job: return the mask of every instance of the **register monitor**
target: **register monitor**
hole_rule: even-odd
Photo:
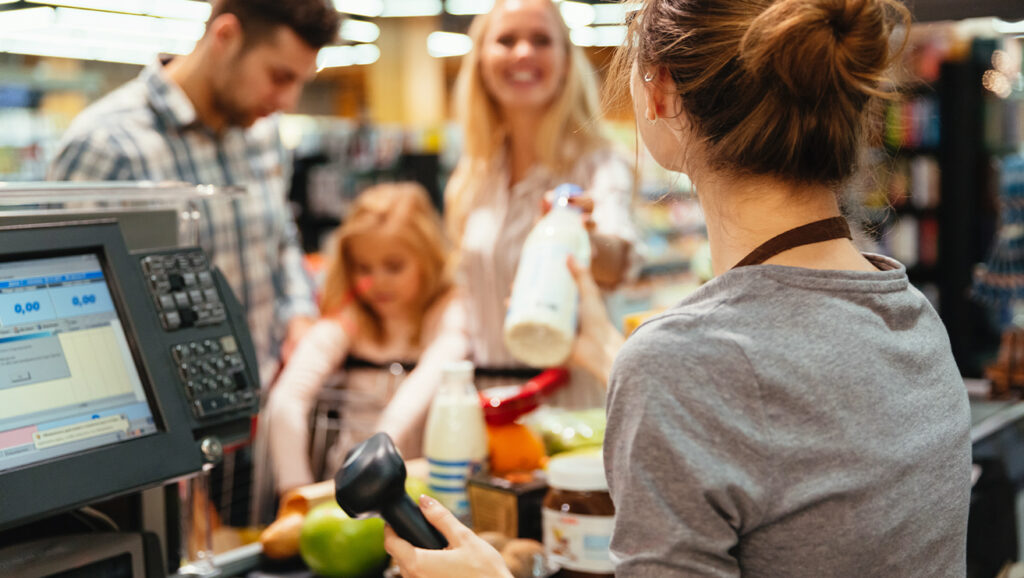
[[[0,262],[0,433],[0,473],[154,434],[158,429],[122,324],[113,303],[109,283],[97,252]]]
[[[249,419],[259,405],[255,362],[242,311],[221,278],[199,249],[168,251],[142,255],[128,253],[116,221],[0,228],[0,530],[52,514],[189,475],[202,469],[204,440],[248,434]]]

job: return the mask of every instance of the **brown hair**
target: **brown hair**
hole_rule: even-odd
[[[712,168],[758,175],[771,175],[794,182],[838,184],[851,176],[872,121],[878,98],[890,96],[882,88],[884,75],[896,53],[890,50],[890,35],[895,23],[909,24],[909,12],[896,0],[647,0],[630,23],[627,46],[617,54],[612,85],[629,86],[629,72],[634,61],[643,71],[662,66],[671,76],[685,112]]]
[[[505,144],[506,135],[498,106],[484,84],[480,68],[480,56],[487,33],[506,1],[497,0],[490,11],[475,17],[469,29],[474,48],[463,58],[455,85],[453,107],[463,133],[463,152],[445,191],[446,208],[445,215],[448,235],[456,247],[460,246],[466,220],[474,205],[480,184]],[[598,123],[600,105],[595,73],[584,51],[570,41],[570,32],[555,4],[548,0],[547,5],[558,25],[561,45],[566,52],[566,77],[546,111],[535,141],[537,158],[557,174],[567,173],[579,156],[606,144]]]
[[[222,14],[232,14],[238,19],[244,34],[246,48],[266,40],[278,26],[286,26],[296,33],[304,42],[314,49],[319,49],[335,40],[339,29],[341,18],[333,3],[328,0],[214,0],[207,25]]]
[[[425,189],[417,183],[402,182],[376,185],[361,193],[348,211],[346,218],[333,237],[320,306],[323,316],[337,315],[350,301],[356,305],[358,328],[379,343],[384,337],[382,321],[367,304],[358,299],[351,300],[355,294],[355,277],[352,267],[351,243],[353,238],[371,232],[391,235],[414,256],[419,266],[421,278],[420,294],[415,313],[414,343],[418,343],[422,327],[423,314],[452,287],[447,271],[447,251],[440,218]]]

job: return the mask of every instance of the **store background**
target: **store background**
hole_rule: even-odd
[[[915,19],[897,81],[906,98],[888,104],[883,137],[868,154],[868,168],[849,188],[847,212],[860,229],[863,246],[896,257],[907,265],[910,278],[934,303],[947,327],[956,359],[965,377],[980,377],[997,355],[1002,331],[1024,321],[1011,302],[983,304],[972,296],[975,266],[987,260],[999,226],[999,186],[1008,160],[1024,154],[1024,77],[1021,73],[1024,3],[1019,0],[920,0],[911,3]],[[297,110],[283,118],[282,136],[290,152],[294,174],[289,195],[313,270],[326,236],[343,220],[348,202],[367,186],[382,181],[411,178],[424,184],[439,206],[446,181],[459,155],[461,140],[450,110],[453,83],[470,40],[464,34],[474,14],[490,9],[490,0],[335,0],[338,9],[348,15],[339,44],[321,50],[319,75],[305,90]],[[196,0],[65,0],[52,2],[0,0],[0,181],[41,181],[61,135],[74,117],[90,103],[136,76],[159,53],[186,54],[201,35],[210,5]],[[614,317],[671,306],[710,275],[704,244],[703,219],[687,177],[662,171],[636,144],[633,120],[621,111],[609,111],[603,122],[625,155],[638,160],[637,216],[643,230],[646,263],[639,279],[607,296]],[[564,0],[558,3],[576,44],[582,45],[600,74],[626,33],[623,24],[629,4]]]
[[[912,280],[932,300],[946,323],[958,362],[965,376],[979,376],[998,348],[999,332],[1013,314],[1008,307],[983,307],[969,296],[973,266],[986,258],[997,223],[995,196],[1002,157],[1019,152],[1022,140],[1021,26],[990,18],[998,15],[1010,21],[1024,17],[1024,8],[1012,2],[932,2],[916,2],[914,27],[899,81],[907,97],[889,106],[883,140],[870,155],[872,167],[851,188],[849,212],[863,226],[865,244],[906,263]],[[290,194],[306,252],[314,255],[344,216],[348,201],[371,183],[411,178],[425,185],[440,207],[442,190],[460,152],[459,131],[450,118],[451,91],[461,58],[471,44],[465,32],[474,14],[488,10],[492,0],[336,0],[337,8],[348,15],[338,44],[320,52],[320,73],[307,88],[297,109],[283,120],[283,135],[295,168]],[[0,181],[41,181],[59,138],[75,115],[91,102],[134,76],[159,53],[186,54],[202,33],[209,5],[195,0],[65,0],[50,2],[0,1],[0,177]],[[637,148],[632,120],[622,111],[609,111],[604,122],[625,154],[639,158],[640,175],[636,209],[643,231],[647,263],[639,280],[608,297],[616,319],[628,313],[670,306],[708,275],[699,255],[704,236],[702,219],[687,177],[663,171]],[[559,6],[577,44],[582,46],[600,72],[625,34],[623,23],[630,4],[563,0]]]

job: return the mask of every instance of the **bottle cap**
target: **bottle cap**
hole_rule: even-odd
[[[568,206],[570,198],[582,195],[584,190],[578,185],[571,183],[564,183],[554,188],[554,205],[559,206]]]
[[[559,489],[573,491],[608,491],[608,486],[603,461],[603,457],[599,450],[595,452],[552,457],[548,463],[547,470],[548,484],[552,487]]]
[[[449,382],[472,382],[474,377],[474,372],[475,368],[473,362],[466,360],[462,361],[449,362],[443,365],[442,370],[442,376],[444,381]]]

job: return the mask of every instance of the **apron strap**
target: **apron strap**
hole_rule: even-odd
[[[788,230],[770,239],[755,249],[732,268],[761,264],[780,253],[798,247],[840,238],[852,239],[850,228],[845,218],[840,216],[817,221]]]

